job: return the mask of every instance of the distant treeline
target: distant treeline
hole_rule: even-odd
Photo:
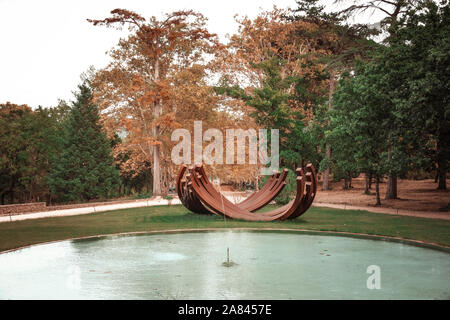
[[[155,17],[147,19],[129,10],[115,9],[107,19],[87,20],[95,26],[129,27],[129,34],[110,50],[110,62],[105,68],[91,71],[80,86],[72,105],[62,102],[57,107],[32,109],[7,103],[0,106],[0,195],[2,203],[34,201],[61,202],[81,201],[139,193],[166,194],[172,186],[177,170],[170,158],[172,146],[171,133],[176,128],[192,129],[194,120],[202,120],[203,128],[278,128],[280,138],[280,166],[294,169],[311,162],[320,170],[323,190],[330,189],[332,180],[345,179],[344,187],[349,188],[353,177],[363,174],[367,177],[367,189],[374,181],[378,204],[382,203],[378,183],[387,180],[386,200],[397,198],[397,179],[407,177],[436,177],[437,189],[445,189],[450,153],[450,7],[446,1],[413,0],[341,1],[347,8],[333,12],[320,5],[318,0],[297,0],[297,8],[262,12],[255,18],[237,17],[238,30],[225,45],[213,34],[208,32],[205,16],[190,10],[168,13],[162,20]],[[256,183],[258,168],[250,165],[232,166],[210,165],[206,167],[215,178],[247,185]],[[368,10],[382,12],[385,18],[376,25],[350,23],[355,15]],[[286,202],[295,188],[287,186],[280,197]]]
[[[118,136],[111,138],[107,137],[100,122],[98,108],[92,101],[92,94],[88,79],[79,86],[75,101],[70,105],[62,100],[57,107],[32,109],[26,105],[0,104],[0,194],[1,204],[6,204],[42,201],[49,203],[67,203],[103,199],[151,191],[150,169],[134,176],[128,172],[119,172],[120,161],[128,156],[120,152],[114,160],[112,150],[120,140]]]

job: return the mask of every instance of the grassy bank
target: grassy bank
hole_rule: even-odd
[[[355,211],[324,208],[312,208],[302,217],[292,221],[274,222],[252,222],[224,219],[217,216],[204,216],[191,213],[181,205],[175,206],[161,206],[127,209],[83,215],[52,218],[45,218],[4,223],[0,223],[0,251],[43,242],[96,235],[126,232],[195,228],[242,228],[246,227],[263,228],[286,228],[312,230],[351,232],[398,237],[417,240],[450,246],[450,221],[373,213],[362,211]]]

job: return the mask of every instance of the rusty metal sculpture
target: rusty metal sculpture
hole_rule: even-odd
[[[185,165],[181,166],[176,183],[176,187],[179,198],[183,205],[191,211],[200,214],[216,214],[234,219],[240,219],[254,221],[269,221],[291,219],[297,218],[308,210],[312,203],[317,191],[317,177],[316,172],[312,164],[308,164],[305,171],[299,167],[296,171],[297,178],[296,197],[287,204],[271,211],[255,213],[255,212],[269,203],[281,192],[286,184],[286,179],[288,170],[284,169],[282,173],[277,172],[272,174],[262,188],[238,204],[234,204],[218,191],[208,179],[202,165],[198,165],[189,168]]]

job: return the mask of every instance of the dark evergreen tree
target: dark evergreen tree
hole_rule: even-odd
[[[21,181],[30,167],[29,154],[27,150],[30,146],[28,141],[25,137],[30,131],[33,115],[31,108],[26,105],[16,105],[8,102],[5,104],[0,104],[0,194],[1,204],[6,204],[4,196],[9,195],[9,203],[14,204],[15,196],[22,187]]]
[[[405,119],[414,119],[411,127],[418,131],[417,135],[424,137],[427,141],[421,144],[427,148],[426,152],[430,157],[437,167],[438,181],[438,189],[446,190],[447,175],[450,159],[450,5],[445,0],[439,5],[431,1],[427,1],[423,5],[416,8],[411,8],[407,13],[403,23],[404,27],[398,30],[396,39],[404,49],[396,59],[406,61],[411,65],[407,78],[403,78],[406,101],[399,108]],[[426,162],[423,168],[427,169]]]
[[[320,0],[297,0],[297,8],[292,10],[293,14],[289,19],[304,21],[315,24],[319,27],[318,31],[315,30],[303,33],[302,37],[308,38],[314,45],[315,49],[323,53],[318,55],[315,63],[323,67],[323,73],[328,74],[329,83],[327,111],[322,106],[315,109],[315,116],[312,126],[316,142],[321,143],[318,146],[321,151],[322,160],[320,162],[320,169],[322,172],[322,190],[330,190],[330,170],[333,166],[332,154],[334,147],[332,143],[326,136],[323,128],[329,126],[329,113],[333,108],[333,94],[336,88],[336,82],[342,73],[353,68],[356,61],[368,59],[371,53],[377,46],[375,42],[369,39],[373,36],[377,35],[379,31],[371,26],[363,24],[347,23],[348,16],[339,12],[326,12],[325,7]],[[348,174],[349,167],[346,168],[334,166],[334,171],[346,171]]]
[[[95,199],[107,197],[115,188],[119,180],[118,170],[116,169],[111,151],[111,142],[103,131],[100,121],[98,107],[92,102],[92,92],[88,80],[84,80],[82,84],[78,86],[79,92],[75,93],[76,100],[73,104],[68,118],[65,123],[60,154],[53,159],[48,181],[52,194],[63,202]]]
[[[429,1],[424,7],[409,10],[389,46],[381,47],[377,52],[372,61],[355,69],[354,73],[342,77],[335,95],[336,108],[331,115],[331,130],[327,135],[335,140],[338,159],[343,157],[352,160],[365,172],[374,175],[377,184],[384,175],[391,177],[403,176],[409,171],[429,168],[431,160],[437,161],[441,178],[439,188],[446,189],[445,179],[449,158],[449,138],[450,134],[448,69],[449,61],[449,11],[448,7],[440,7]],[[377,204],[380,204],[379,191],[377,187]],[[388,180],[388,190],[391,185]]]

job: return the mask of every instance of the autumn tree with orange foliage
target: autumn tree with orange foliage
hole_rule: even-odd
[[[304,21],[289,21],[286,17],[290,11],[275,8],[271,11],[262,12],[253,20],[246,17],[236,19],[239,25],[238,33],[232,36],[228,45],[228,54],[222,58],[225,72],[219,84],[218,92],[236,98],[246,103],[250,114],[260,126],[280,129],[280,159],[285,165],[296,166],[307,160],[312,161],[316,152],[303,132],[314,117],[314,111],[318,104],[322,102],[326,88],[326,80],[321,72],[323,67],[318,58],[330,53],[326,50],[317,46],[314,38],[303,35],[321,31],[316,24]]]
[[[150,160],[153,176],[153,195],[166,193],[173,175],[170,159],[170,131],[178,126],[188,127],[195,120],[214,121],[215,94],[207,84],[207,78],[212,56],[220,47],[217,36],[208,32],[205,26],[206,19],[200,14],[193,11],[178,11],[165,15],[164,19],[158,20],[155,16],[147,20],[135,13],[124,9],[116,9],[111,12],[112,16],[103,20],[87,20],[95,25],[114,26],[118,28],[128,26],[131,32],[128,38],[120,40],[119,44],[110,53],[112,61],[106,68],[98,72],[93,82],[96,100],[103,111],[106,125],[114,132],[123,132],[126,136],[121,147],[132,151],[133,155],[127,164],[135,169],[145,162]]]

